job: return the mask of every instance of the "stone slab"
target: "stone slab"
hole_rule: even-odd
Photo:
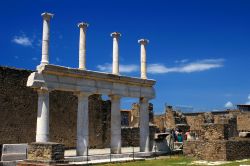
[[[0,166],[16,166],[17,162],[18,161],[1,161],[0,164]]]
[[[26,153],[28,145],[26,144],[3,144],[2,147],[2,154],[17,153]]]
[[[10,161],[23,160],[27,158],[27,157],[26,153],[11,153],[7,154],[2,154],[1,161]]]
[[[239,135],[239,137],[244,138],[250,138],[250,132],[240,132]]]

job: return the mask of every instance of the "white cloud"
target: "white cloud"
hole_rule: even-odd
[[[39,59],[37,57],[33,57],[32,59],[33,61],[37,61]]]
[[[183,73],[187,73],[198,72],[208,70],[215,68],[223,67],[223,65],[224,59],[205,59],[203,60],[202,60],[185,64],[181,65],[183,66],[173,67],[166,67],[165,65],[161,64],[150,64],[148,67],[148,72],[152,74],[161,74],[173,72]]]
[[[248,105],[250,105],[250,93],[248,96],[248,101],[245,103]]]
[[[139,67],[138,66],[133,64],[129,65],[124,65],[120,64],[119,69],[121,73],[128,73],[135,72],[139,70]],[[103,65],[98,65],[97,68],[101,71],[108,72],[112,72],[112,64],[106,63]]]
[[[185,63],[189,61],[188,59],[184,59],[180,60],[176,60],[175,63]]]
[[[32,42],[34,42],[29,38],[24,35],[20,36],[14,36],[13,40],[12,38],[12,42],[13,42],[19,45],[24,46],[32,46]]]
[[[162,74],[175,72],[178,73],[187,73],[198,72],[208,70],[215,68],[223,67],[223,65],[224,59],[206,59],[188,63],[184,64],[189,60],[185,59],[181,61],[183,62],[179,62],[183,65],[175,67],[166,67],[165,65],[156,63],[157,64],[149,64],[147,69],[148,73],[155,74]],[[132,64],[128,65],[122,65],[121,63],[120,68],[120,72],[123,73],[128,73],[135,72],[139,71],[139,66],[137,65]],[[97,68],[101,71],[108,72],[112,72],[112,64],[108,63],[103,64],[105,65],[98,65]]]
[[[225,107],[228,108],[232,108],[233,107],[233,103],[229,101],[225,104],[224,108]]]

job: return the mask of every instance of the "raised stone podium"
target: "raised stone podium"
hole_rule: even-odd
[[[36,142],[28,145],[27,158],[26,160],[22,161],[17,163],[17,166],[22,166],[46,165],[68,165],[68,160],[67,162],[64,158],[64,145],[62,144],[51,142]]]

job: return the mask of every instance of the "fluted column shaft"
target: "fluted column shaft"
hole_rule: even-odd
[[[42,13],[43,21],[43,29],[42,46],[42,55],[41,64],[44,65],[49,64],[49,46],[50,40],[49,42],[50,34],[50,20],[53,16],[53,14],[49,13]]]
[[[119,48],[118,44],[119,38],[121,35],[121,34],[117,32],[113,32],[112,34],[111,32],[111,37],[113,37],[113,64],[112,73],[116,75],[119,75]]]
[[[141,39],[137,42],[140,43],[141,55],[141,78],[143,79],[147,79],[147,69],[146,54],[146,45],[150,42],[146,39]]]
[[[49,91],[45,90],[38,90],[38,109],[37,120],[36,137],[36,142],[48,142],[49,140]]]
[[[89,127],[88,104],[88,98],[90,94],[82,92],[77,95],[78,97],[78,103],[77,120],[77,149],[76,147],[77,155],[80,156],[87,155],[88,146],[89,140]]]
[[[112,95],[111,98],[111,153],[117,154],[121,153],[121,121],[120,104],[120,97],[115,95]]]
[[[86,30],[88,26],[88,24],[86,23],[79,23],[78,26],[80,29],[79,44],[79,69],[86,70]]]
[[[140,151],[143,152],[148,152],[150,151],[149,146],[150,146],[149,129],[149,113],[148,108],[149,102],[148,104],[148,99],[144,98],[140,98]]]

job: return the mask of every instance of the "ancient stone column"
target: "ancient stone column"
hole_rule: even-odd
[[[42,90],[38,90],[38,110],[37,121],[36,138],[36,142],[48,142],[49,140],[49,91],[45,89],[40,89]]]
[[[80,29],[79,45],[79,69],[84,70],[86,70],[86,30],[88,26],[88,24],[83,22],[81,23],[79,23],[78,26]]]
[[[144,98],[140,98],[140,151],[143,152],[148,152],[150,151],[149,147],[150,143],[149,145],[150,140],[149,135],[149,116],[148,105],[149,107],[148,99]]]
[[[116,95],[112,95],[111,98],[111,153],[116,154],[122,153],[121,152],[121,121],[120,104],[120,97]]]
[[[49,64],[49,45],[50,29],[50,20],[53,16],[53,14],[49,13],[42,13],[41,15],[43,18],[43,29],[42,46],[42,56],[41,65],[44,65]]]
[[[88,107],[88,98],[90,94],[82,92],[81,91],[78,95],[78,104],[77,121],[77,149],[76,147],[77,155],[80,156],[87,155],[87,151],[89,140],[89,124]]]
[[[116,75],[119,75],[119,49],[118,44],[119,38],[121,35],[121,34],[117,32],[113,32],[112,34],[111,32],[111,37],[113,37],[113,64],[112,73]]]
[[[141,78],[143,79],[147,79],[147,70],[146,55],[146,46],[149,42],[149,40],[145,39],[142,39],[138,40],[139,45],[140,43],[141,49]]]

